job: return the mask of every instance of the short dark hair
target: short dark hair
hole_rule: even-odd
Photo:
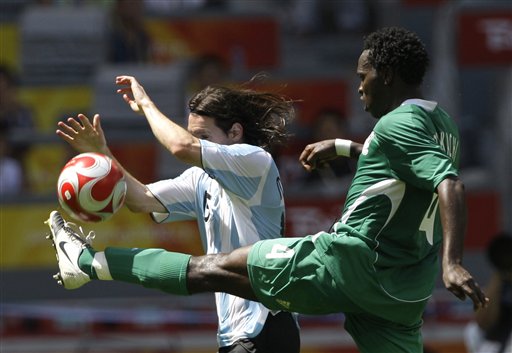
[[[424,45],[416,34],[403,28],[397,27],[385,27],[367,36],[364,41],[364,49],[369,51],[368,61],[378,71],[387,67],[393,69],[401,78],[406,84],[421,85],[429,63],[429,57]]]
[[[286,129],[287,123],[293,120],[295,113],[292,102],[277,94],[266,92],[260,92],[249,89],[242,89],[219,86],[207,86],[191,98],[189,102],[189,111],[193,113],[210,117],[215,120],[215,124],[227,133],[234,123],[240,123],[244,130],[244,142],[261,147],[270,152],[276,147],[285,143],[289,136]]]

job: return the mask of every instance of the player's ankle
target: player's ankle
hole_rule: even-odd
[[[98,279],[98,277],[95,270],[93,266],[93,262],[96,252],[94,249],[90,248],[84,248],[80,255],[78,259],[78,265],[81,270],[85,273],[92,279]]]

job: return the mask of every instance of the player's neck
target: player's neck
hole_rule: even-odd
[[[399,106],[405,101],[411,99],[423,99],[423,95],[420,88],[417,86],[403,85],[405,86],[400,87],[400,89],[396,90],[394,97],[394,104],[393,104],[395,108]]]

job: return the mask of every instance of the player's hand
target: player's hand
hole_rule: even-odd
[[[108,154],[108,149],[104,133],[101,126],[99,114],[94,114],[93,123],[83,114],[78,114],[77,118],[69,117],[65,122],[60,120],[57,124],[58,128],[55,133],[80,153],[92,152]]]
[[[445,287],[457,297],[462,300],[465,300],[468,296],[472,301],[474,310],[476,311],[487,306],[489,300],[480,288],[471,275],[465,268],[458,264],[451,264],[449,265],[443,265],[443,280]]]
[[[322,166],[327,162],[338,157],[336,153],[335,143],[335,139],[329,139],[307,145],[302,152],[299,158],[299,160],[302,165],[307,171],[311,171]]]
[[[117,91],[117,93],[121,94],[124,100],[130,107],[133,111],[140,114],[144,114],[142,107],[152,102],[143,88],[134,77],[130,76],[117,76],[115,82],[118,86],[122,86]]]

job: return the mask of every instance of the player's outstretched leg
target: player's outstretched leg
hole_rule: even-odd
[[[78,261],[79,257],[83,250],[90,247],[91,235],[84,238],[69,226],[73,224],[67,222],[63,219],[58,211],[51,211],[49,218],[45,223],[49,226],[51,232],[46,238],[51,240],[56,253],[59,268],[59,272],[54,277],[57,281],[67,289],[74,289],[79,287],[90,281],[90,277],[79,268]]]
[[[178,295],[187,295],[203,292],[219,292],[223,291],[249,299],[256,300],[250,284],[247,272],[247,260],[248,248],[239,248],[228,254],[215,254],[193,257],[188,254],[178,253],[156,248],[149,248],[145,249],[108,247],[103,251],[97,251],[91,247],[91,235],[85,236],[81,228],[78,233],[72,229],[73,223],[66,222],[57,211],[52,211],[47,222],[51,231],[47,238],[51,239],[57,256],[59,271],[54,277],[57,281],[67,289],[75,289],[92,280],[113,280],[136,284]]]
[[[162,249],[107,248],[103,251],[97,251],[91,247],[92,232],[86,237],[81,229],[79,233],[72,229],[73,223],[66,222],[57,211],[52,211],[47,222],[52,232],[46,238],[51,239],[57,256],[59,271],[54,277],[57,281],[67,289],[75,289],[92,280],[115,280],[142,285],[149,288],[153,288],[179,295],[188,295],[187,284],[187,269],[191,255],[166,251]]]

